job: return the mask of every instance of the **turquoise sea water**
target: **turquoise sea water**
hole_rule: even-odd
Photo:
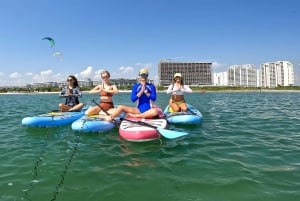
[[[70,125],[53,128],[26,128],[21,125],[22,118],[47,112],[57,108],[59,101],[56,94],[0,95],[1,108],[0,125],[0,201],[29,200],[94,201],[98,200],[113,201],[129,200],[134,201],[151,201],[155,200],[168,201],[172,200],[179,201],[227,201],[256,200],[267,201],[300,200],[300,94],[286,92],[270,93],[244,92],[234,93],[195,93],[186,96],[187,101],[199,109],[204,117],[204,121],[198,126],[172,126],[168,128],[183,131],[188,131],[189,135],[173,140],[165,139],[141,143],[128,142],[119,138],[117,128],[105,133],[84,134],[72,132]],[[129,104],[129,93],[120,93],[114,97],[115,104]],[[163,108],[167,102],[168,96],[164,93],[159,93],[157,104]],[[81,100],[92,106],[91,98],[99,99],[96,95],[84,94]]]

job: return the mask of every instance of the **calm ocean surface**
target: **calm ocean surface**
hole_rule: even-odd
[[[268,201],[296,201],[300,200],[300,93],[279,92],[273,93],[244,92],[234,93],[212,93],[194,93],[186,96],[187,101],[201,111],[205,120],[198,126],[172,126],[168,128],[189,132],[187,136],[172,140],[165,139],[141,143],[128,142],[119,138],[117,128],[105,133],[82,134],[73,132],[70,125],[53,128],[26,128],[21,125],[22,118],[39,114],[56,109],[60,100],[56,94],[32,94],[0,95],[1,108],[0,125],[0,201],[26,200],[39,201],[43,200],[78,201],[96,201],[100,200],[111,201],[216,201],[250,201],[255,200]],[[115,104],[129,104],[129,93],[120,93],[114,97]],[[164,93],[158,93],[157,104],[164,108],[169,97]],[[87,104],[92,105],[91,99],[99,100],[97,95],[85,94],[81,100]]]

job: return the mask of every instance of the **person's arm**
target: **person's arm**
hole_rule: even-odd
[[[184,85],[183,87],[183,91],[187,93],[192,93],[192,90],[188,85]]]
[[[169,85],[169,86],[166,93],[169,94],[173,92],[173,85]]]
[[[60,94],[59,95],[60,98],[63,98],[67,96],[66,91],[67,91],[66,88],[63,88]]]
[[[137,87],[138,89],[139,84],[135,83],[137,84],[133,84],[135,85],[132,87],[131,97],[131,101],[134,102],[137,100],[138,100],[138,99],[140,96],[140,92],[141,91],[137,92]],[[139,97],[138,95],[139,93]]]
[[[104,89],[102,90],[108,93],[114,94],[118,93],[118,87],[117,89],[116,85],[112,85],[109,89]]]
[[[136,102],[145,92],[145,85],[144,87],[141,83],[137,83],[132,87],[131,98],[132,102]]]
[[[80,91],[79,87],[77,87],[73,89],[73,96],[77,97],[81,97],[82,96],[82,92]]]
[[[151,89],[149,98],[151,99],[149,100],[156,101],[157,96],[156,93],[156,89],[154,85],[152,83],[151,85],[147,85],[150,86]]]
[[[88,92],[90,93],[100,93],[102,89],[102,86],[101,85],[97,85],[97,86],[93,88],[93,89]]]

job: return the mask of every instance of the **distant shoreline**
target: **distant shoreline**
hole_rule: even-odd
[[[61,92],[6,92],[4,93],[0,93],[0,95],[3,94],[17,94],[15,95],[20,94],[58,94]],[[119,90],[119,93],[127,93],[131,92],[131,90]],[[83,94],[87,94],[89,92],[87,91],[82,91]]]
[[[251,89],[247,90],[203,90],[195,91],[194,89],[193,93],[233,93],[231,92],[238,93],[252,92],[265,93],[269,93],[273,92],[280,93],[280,92],[287,93],[300,93],[300,90],[288,90],[262,89],[260,90]],[[58,94],[61,92],[28,92],[30,93],[24,92],[6,92],[4,93],[0,93],[0,95],[10,95],[27,94]],[[130,90],[119,90],[119,93],[129,93],[132,91]],[[157,93],[166,93],[166,90],[160,91],[162,90],[158,90]],[[89,92],[87,91],[82,91],[83,94],[87,94]]]

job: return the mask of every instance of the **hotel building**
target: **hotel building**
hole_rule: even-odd
[[[287,61],[277,61],[275,62],[269,62],[261,64],[261,86],[264,88],[274,88],[280,86],[293,86],[294,84],[294,72],[293,65],[291,62]]]
[[[192,86],[207,85],[211,85],[212,83],[212,63],[196,62],[174,62],[167,60],[161,60],[158,66],[158,81],[160,86],[167,86],[171,84],[173,80],[173,77],[175,73],[181,73],[183,77],[184,84]]]
[[[228,86],[228,73],[227,71],[225,72],[213,73],[213,85],[216,86]]]
[[[248,87],[257,87],[257,71],[254,65],[252,64],[245,64],[241,65],[236,65],[230,66],[227,72],[228,72],[228,84],[229,86]]]

